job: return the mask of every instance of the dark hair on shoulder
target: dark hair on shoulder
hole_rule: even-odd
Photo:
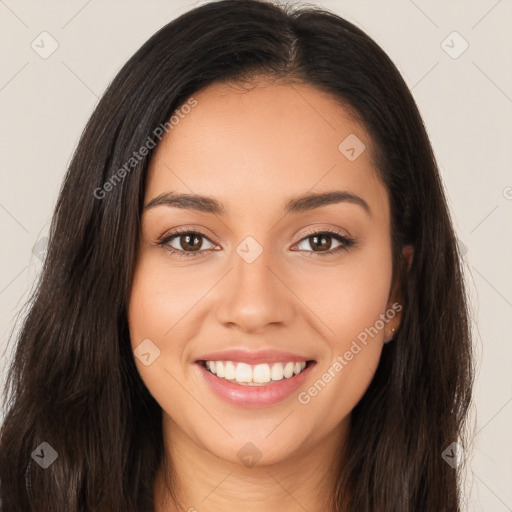
[[[333,509],[342,510],[343,496],[350,495],[349,512],[460,512],[462,465],[455,469],[443,460],[442,453],[454,441],[463,444],[474,376],[469,316],[460,257],[435,157],[415,101],[400,74],[386,53],[363,31],[341,17],[317,6],[282,6],[261,0],[223,0],[196,7],[161,28],[127,61],[107,89],[85,127],[62,186],[51,225],[46,261],[18,337],[5,392],[6,415],[0,431],[0,490],[4,511],[128,512],[153,511],[153,479],[164,458],[161,409],[142,382],[133,360],[127,320],[127,308],[138,238],[150,151],[102,196],[103,187],[162,124],[193,94],[215,82],[241,82],[260,75],[305,83],[331,94],[362,124],[371,138],[373,162],[390,196],[394,275],[400,281],[404,308],[401,326],[393,342],[385,345],[375,377],[353,412],[347,457],[337,468],[337,485],[333,495]],[[57,452],[58,459],[44,471],[30,455],[45,441]],[[411,266],[407,270],[400,250],[409,243],[415,248]]]

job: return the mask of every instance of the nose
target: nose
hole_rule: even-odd
[[[255,260],[245,259],[238,254],[234,254],[232,261],[232,269],[222,282],[218,288],[216,298],[216,316],[218,321],[227,326],[237,325],[242,332],[263,333],[271,327],[279,325],[284,326],[290,324],[295,312],[294,296],[286,282],[286,276],[280,275],[284,272],[264,250]]]

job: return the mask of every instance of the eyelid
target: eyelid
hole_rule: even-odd
[[[209,241],[214,247],[193,252],[184,251],[170,247],[167,250],[181,256],[203,256],[207,253],[213,251],[217,251],[220,244],[218,243],[205,233],[206,228],[196,228],[192,226],[182,226],[168,230],[159,237],[156,243],[159,246],[164,247],[174,238],[184,233],[189,234],[194,233]],[[343,248],[348,249],[349,247],[358,245],[357,241],[345,230],[341,228],[332,226],[328,227],[318,224],[305,229],[291,246],[293,247],[313,235],[326,234],[338,239],[342,244]],[[336,249],[328,251],[315,253],[320,256],[335,253]],[[314,251],[305,251],[314,254]]]
[[[158,238],[157,242],[161,242],[168,238],[173,237],[180,234],[187,233],[195,233],[205,238],[213,244],[215,245],[219,245],[219,242],[216,241],[214,237],[206,233],[207,229],[202,227],[184,226],[179,226],[181,227],[171,229],[167,231]]]
[[[315,234],[326,233],[330,233],[338,235],[343,238],[352,239],[353,237],[345,230],[341,228],[332,226],[328,227],[324,225],[315,225],[308,228],[300,233],[293,244],[295,245],[304,239],[310,236]]]
[[[353,237],[345,230],[338,227],[327,227],[324,225],[315,225],[308,228],[295,238],[294,245],[301,241],[305,238],[314,234],[325,233],[333,233],[349,239]],[[182,226],[170,229],[160,236],[157,241],[159,242],[176,234],[194,232],[206,238],[211,242],[217,245],[221,243],[215,240],[215,237],[205,233],[206,229],[202,227],[186,226]]]

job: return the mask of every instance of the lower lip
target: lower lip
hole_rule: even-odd
[[[300,388],[300,387],[308,377],[313,367],[316,363],[311,361],[306,368],[299,374],[289,378],[271,382],[265,385],[256,386],[244,385],[240,385],[218,377],[209,371],[200,363],[196,363],[200,371],[201,376],[217,396],[232,405],[243,407],[267,407],[278,403],[289,397]]]

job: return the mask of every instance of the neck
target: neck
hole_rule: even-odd
[[[163,418],[163,429],[165,450],[171,471],[171,475],[165,475],[161,466],[158,470],[154,484],[155,512],[199,511],[220,512],[239,510],[242,503],[245,512],[267,512],[271,511],[288,512],[303,510],[310,512],[332,511],[331,499],[336,479],[334,468],[338,467],[348,433],[350,417],[345,418],[342,423],[327,436],[313,446],[300,447],[285,459],[273,464],[249,466],[220,458],[201,447],[186,435],[164,411]],[[175,491],[175,499],[169,491],[172,481]]]

